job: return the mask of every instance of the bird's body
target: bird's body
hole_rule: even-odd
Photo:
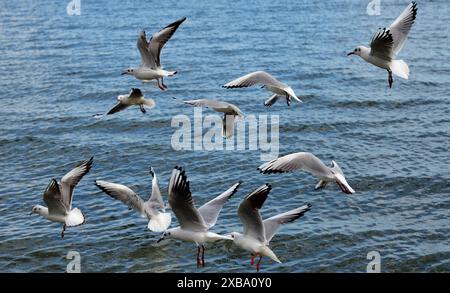
[[[37,205],[33,206],[31,214],[32,213],[38,214],[47,219],[54,222],[63,223],[63,228],[61,234],[61,238],[64,238],[64,234],[66,227],[72,227],[81,225],[85,223],[85,217],[79,208],[72,208],[73,191],[80,180],[88,173],[92,166],[93,158],[89,158],[91,159],[84,161],[73,169],[63,177],[60,182],[52,179],[44,192],[43,199],[47,206]]]
[[[269,107],[273,105],[279,98],[285,98],[288,105],[289,106],[291,102],[292,98],[301,103],[302,102],[296,95],[291,87],[286,84],[279,81],[272,76],[268,73],[263,71],[256,71],[243,76],[236,79],[227,83],[223,87],[228,89],[233,88],[237,88],[248,87],[259,84],[260,85],[267,90],[275,94],[265,101],[264,105]]]
[[[132,75],[137,79],[147,82],[155,79],[159,88],[163,91],[167,89],[162,78],[175,75],[178,71],[168,71],[163,69],[160,60],[161,51],[166,43],[173,35],[178,28],[186,19],[185,17],[172,23],[153,35],[151,39],[147,41],[145,30],[140,32],[137,42],[137,47],[141,56],[141,65],[137,68],[129,68],[123,71],[122,74]]]
[[[233,232],[230,234],[233,240],[234,244],[243,249],[252,253],[251,265],[253,265],[255,257],[259,256],[260,258],[256,266],[258,272],[260,268],[260,263],[263,256],[267,256],[276,262],[282,263],[268,245],[282,224],[292,222],[301,217],[311,209],[311,205],[307,204],[298,208],[289,211],[263,220],[259,210],[261,209],[271,190],[271,186],[267,184],[261,186],[249,194],[240,204],[238,210],[238,215],[244,227],[243,233]]]
[[[109,115],[116,113],[134,105],[139,106],[142,113],[146,113],[146,108],[152,108],[156,105],[153,99],[146,99],[143,95],[140,89],[136,88],[132,88],[129,94],[125,95],[119,95],[117,98],[118,103],[111,109],[106,114]]]
[[[95,185],[111,197],[120,201],[127,205],[130,209],[134,209],[137,213],[148,220],[148,229],[155,232],[161,232],[166,230],[169,226],[171,222],[171,214],[165,212],[165,205],[161,195],[155,171],[152,167],[149,174],[153,177],[152,182],[152,192],[150,198],[146,201],[145,201],[131,189],[124,185],[109,182],[101,180],[96,180]]]
[[[206,203],[197,209],[194,204],[187,178],[182,168],[175,167],[170,178],[168,190],[169,196],[169,203],[172,210],[176,216],[181,226],[166,230],[157,242],[159,242],[167,238],[172,238],[183,241],[196,243],[197,247],[197,267],[205,266],[204,257],[204,253],[205,249],[204,244],[221,240],[232,240],[231,236],[223,236],[209,231],[216,223],[220,212],[223,206],[231,196],[233,196],[239,187],[240,183],[235,184],[220,195]],[[200,262],[200,246],[202,249],[202,256]]]
[[[389,87],[392,87],[393,81],[392,74],[408,80],[410,71],[406,61],[395,59],[404,45],[410,30],[416,18],[417,12],[417,4],[413,1],[388,28],[379,29],[373,37],[369,48],[364,46],[359,46],[346,55],[355,55],[360,56],[363,60],[380,68],[387,70],[388,74],[388,81]]]
[[[172,238],[188,242],[192,242],[198,245],[203,245],[207,243],[214,242],[220,240],[231,240],[230,237],[224,236],[213,232],[207,231],[195,231],[183,229],[180,227],[176,227],[167,230]]]
[[[351,194],[355,192],[351,186],[347,183],[342,170],[337,163],[333,160],[330,167],[326,166],[322,161],[313,154],[308,152],[299,152],[286,155],[277,159],[267,162],[258,167],[261,173],[282,173],[297,170],[302,170],[310,173],[319,178],[320,180],[316,187],[318,189],[325,187],[330,182],[335,182],[341,189],[344,193]]]
[[[234,126],[235,118],[238,117],[242,118],[245,116],[240,109],[236,105],[229,103],[220,101],[204,99],[195,100],[185,101],[184,103],[192,105],[198,107],[205,107],[210,108],[216,111],[224,114],[222,125],[222,137],[228,138],[232,136],[234,132]]]

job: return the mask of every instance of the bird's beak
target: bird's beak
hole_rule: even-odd
[[[156,243],[158,243],[165,239],[163,236],[157,240]]]
[[[353,51],[351,52],[350,52],[346,55],[349,56],[355,54]]]
[[[30,212],[29,216],[30,214],[30,217],[33,213],[34,212]]]
[[[123,75],[127,74],[127,71],[122,71],[121,75]]]

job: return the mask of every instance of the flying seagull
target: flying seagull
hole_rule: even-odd
[[[393,23],[387,28],[380,28],[373,37],[369,48],[363,46],[359,46],[346,55],[357,55],[367,62],[383,69],[386,69],[388,73],[388,83],[390,88],[392,87],[393,81],[392,73],[407,80],[409,76],[409,67],[405,61],[395,59],[398,54],[404,45],[411,28],[415,21],[417,13],[417,4],[412,1],[407,7]]]
[[[265,184],[250,193],[241,203],[238,209],[238,215],[244,226],[243,234],[236,232],[230,233],[234,243],[241,248],[252,253],[251,265],[254,265],[254,261],[257,256],[261,257],[256,265],[256,270],[259,271],[262,257],[266,256],[279,263],[282,263],[275,254],[269,247],[269,243],[276,233],[282,224],[292,222],[301,217],[311,209],[311,204],[307,204],[300,207],[278,215],[269,218],[263,221],[259,210],[261,209],[271,190],[271,185]]]
[[[235,117],[243,118],[244,116],[240,109],[236,105],[229,103],[220,101],[203,99],[196,100],[184,101],[184,103],[192,105],[198,107],[203,107],[210,108],[218,112],[224,113],[222,124],[222,135],[224,138],[228,138],[232,136],[234,132],[234,125]]]
[[[320,180],[315,188],[316,190],[325,187],[328,182],[336,182],[343,192],[347,194],[351,194],[355,193],[352,187],[347,183],[342,170],[337,163],[333,160],[330,167],[327,167],[321,160],[311,153],[307,152],[299,152],[286,155],[277,159],[267,162],[257,168],[260,172],[265,174],[270,173],[282,173],[297,170],[302,170],[310,173],[319,178]]]
[[[126,74],[131,75],[140,80],[147,82],[151,80],[156,79],[158,87],[163,91],[167,89],[167,87],[163,82],[163,77],[176,75],[177,71],[165,71],[161,65],[160,58],[162,48],[173,35],[178,28],[186,19],[185,17],[172,23],[153,35],[149,42],[147,40],[145,31],[140,32],[137,42],[137,47],[141,56],[141,65],[137,68],[129,68],[123,71],[122,75]]]
[[[143,199],[127,186],[100,180],[95,180],[95,185],[111,197],[122,202],[132,209],[139,213],[143,217],[147,218],[149,220],[148,225],[148,229],[155,232],[163,232],[168,228],[171,222],[171,217],[170,213],[165,213],[165,206],[160,191],[156,174],[153,168],[151,167],[149,172],[152,177],[152,192],[150,197],[146,202]]]
[[[38,214],[51,221],[55,222],[62,223],[63,227],[61,233],[61,237],[63,240],[66,227],[78,226],[85,223],[85,217],[81,211],[77,208],[72,208],[73,193],[76,186],[83,177],[85,175],[90,171],[94,157],[89,158],[91,159],[82,162],[65,175],[64,175],[59,183],[54,179],[51,180],[44,192],[43,199],[47,207],[40,205],[36,205],[32,207],[31,214]]]
[[[180,226],[175,228],[167,229],[157,242],[167,238],[172,238],[189,242],[194,242],[197,246],[197,267],[205,266],[204,255],[205,250],[204,243],[213,242],[220,240],[232,240],[231,236],[224,236],[209,231],[216,223],[220,212],[223,206],[237,191],[241,183],[236,183],[220,195],[203,205],[197,209],[194,203],[191,193],[189,183],[184,170],[180,167],[175,167],[172,173],[168,186],[169,202],[171,208],[179,222]],[[200,245],[202,249],[201,263],[200,260]]]
[[[256,71],[243,76],[236,79],[227,83],[223,87],[228,89],[233,88],[237,88],[248,87],[259,84],[264,88],[270,92],[274,93],[271,97],[264,102],[264,105],[269,107],[273,105],[279,98],[285,98],[288,106],[289,106],[293,97],[296,100],[301,103],[302,101],[297,97],[292,88],[276,79],[268,73],[263,71]]]
[[[116,113],[125,109],[130,106],[134,105],[138,105],[139,106],[142,113],[146,113],[146,111],[145,107],[152,108],[156,105],[153,99],[146,99],[143,95],[140,89],[136,88],[132,88],[129,94],[127,95],[119,95],[117,98],[118,102],[113,108],[108,111],[107,115],[110,115]]]

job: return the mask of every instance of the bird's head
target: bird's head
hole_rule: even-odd
[[[128,68],[124,70],[123,70],[121,74],[122,75],[134,75],[134,69],[132,68]]]
[[[36,205],[34,206],[33,206],[31,210],[30,215],[35,214],[40,214],[42,213],[43,207],[40,205]]]
[[[165,231],[157,241],[156,243],[158,243],[164,240],[172,237],[172,231],[173,233],[172,229],[169,229]]]
[[[361,56],[362,52],[366,51],[365,50],[365,47],[361,46],[357,46],[354,50],[348,53],[347,56],[354,55],[356,55]]]

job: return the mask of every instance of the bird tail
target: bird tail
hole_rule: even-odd
[[[409,77],[409,68],[406,62],[402,60],[392,60],[391,63],[390,68],[391,70],[395,75],[400,77],[404,79],[408,79]]]
[[[165,76],[172,76],[178,73],[176,72],[178,71],[170,71],[162,70],[162,74]]]
[[[148,224],[148,229],[154,232],[162,232],[166,230],[170,226],[171,222],[171,214],[169,213],[159,213],[153,216],[152,216]]]
[[[152,99],[144,99],[144,100],[143,104],[147,107],[149,108],[153,108],[156,104],[154,100]]]
[[[264,255],[268,256],[270,258],[276,262],[278,263],[282,263],[275,254],[270,248],[266,246],[265,248],[264,246]]]
[[[74,208],[74,209],[70,211],[67,217],[66,216],[65,224],[70,227],[71,226],[76,226],[84,224],[85,220],[85,216],[83,214],[78,208]]]

